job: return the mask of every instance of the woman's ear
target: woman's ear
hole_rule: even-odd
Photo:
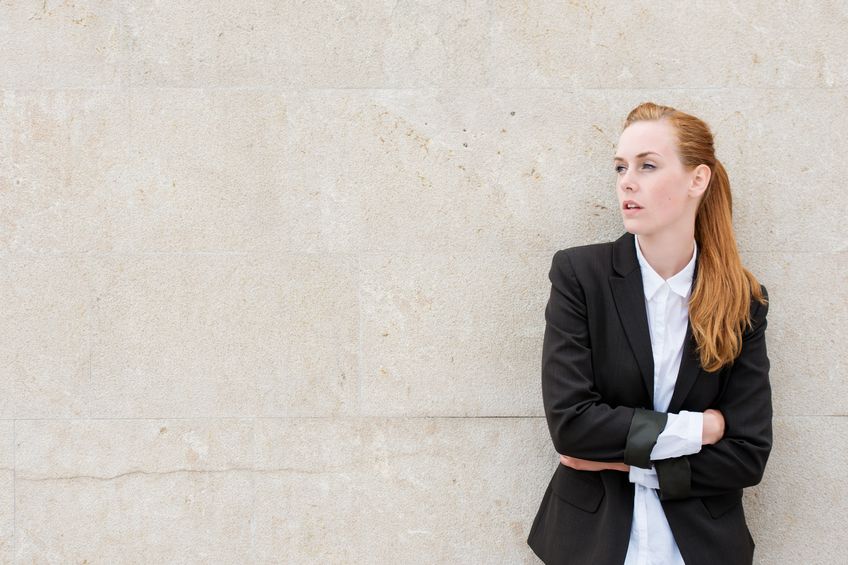
[[[697,199],[701,198],[708,187],[711,179],[711,171],[708,165],[701,163],[693,171],[691,178],[691,182],[689,190],[691,196]]]

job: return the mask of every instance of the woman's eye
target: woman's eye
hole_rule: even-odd
[[[621,165],[617,165],[614,169],[616,173],[621,173],[621,169],[624,167]],[[649,167],[652,169],[657,168],[653,165],[648,163],[644,163],[643,166]]]

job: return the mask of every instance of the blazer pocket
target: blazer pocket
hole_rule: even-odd
[[[718,518],[725,514],[742,502],[742,490],[733,492],[714,496],[702,497],[701,500],[711,516],[714,518]]]
[[[597,511],[604,496],[605,490],[599,472],[591,471],[579,471],[560,463],[551,481],[551,488],[556,496],[568,503],[587,512],[593,513]]]

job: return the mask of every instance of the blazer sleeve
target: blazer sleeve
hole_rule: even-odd
[[[758,484],[762,478],[772,445],[772,399],[769,375],[770,363],[767,351],[766,336],[768,304],[757,303],[751,329],[743,334],[742,351],[730,368],[725,388],[714,408],[721,411],[725,419],[725,433],[721,440],[711,445],[705,445],[699,453],[676,458],[654,461],[660,488],[660,498],[665,500],[723,494]],[[768,297],[766,288],[761,285],[764,296]]]
[[[546,323],[542,357],[542,389],[544,409],[551,438],[558,453],[589,460],[625,463],[647,469],[651,467],[650,453],[667,421],[667,413],[625,406],[613,407],[605,403],[595,387],[585,293],[576,275],[567,251],[563,249],[555,252],[549,274],[551,285],[550,297],[545,310]]]

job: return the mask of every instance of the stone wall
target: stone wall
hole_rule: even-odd
[[[759,564],[837,563],[848,542],[841,519],[847,512],[845,354],[848,256],[844,232],[848,24],[845,3],[703,2],[698,3],[449,1],[436,2],[80,2],[0,1],[0,552],[1,563],[538,563],[524,541],[557,459],[542,414],[540,367],[548,268],[557,248],[618,238],[623,231],[614,190],[613,152],[625,113],[647,99],[698,114],[711,125],[734,190],[734,221],[744,262],[768,288],[771,300],[768,335],[775,403],[775,445],[764,481],[744,495]]]

